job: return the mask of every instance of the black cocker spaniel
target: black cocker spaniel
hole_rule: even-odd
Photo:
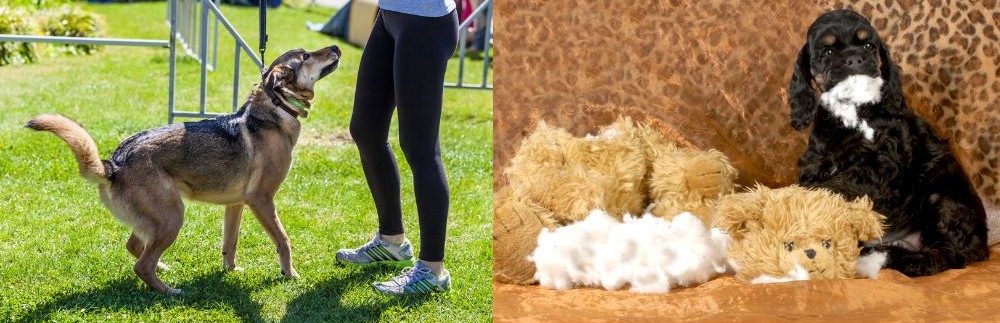
[[[809,27],[806,43],[799,53],[789,88],[789,101],[791,108],[791,125],[799,131],[813,124],[807,149],[799,159],[799,182],[801,186],[827,188],[850,199],[866,195],[873,200],[875,210],[886,216],[888,229],[882,240],[865,242],[864,255],[886,256],[884,267],[898,270],[909,276],[931,275],[950,268],[962,268],[971,263],[988,259],[986,216],[982,203],[945,141],[935,134],[928,123],[906,107],[901,86],[901,69],[891,61],[887,47],[867,19],[854,11],[844,9],[826,12]]]

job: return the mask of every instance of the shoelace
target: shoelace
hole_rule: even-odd
[[[406,267],[403,270],[401,275],[393,278],[392,282],[397,286],[404,286],[409,285],[417,281],[420,276],[431,275],[431,270],[427,268]]]

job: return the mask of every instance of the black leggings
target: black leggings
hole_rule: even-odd
[[[379,215],[379,232],[387,236],[404,233],[401,208],[399,170],[394,154],[387,141],[393,110],[398,107],[399,143],[413,174],[413,181],[421,238],[420,259],[426,261],[443,261],[449,201],[449,191],[441,156],[439,136],[444,76],[448,61],[456,49],[458,20],[454,11],[445,16],[432,18],[380,10],[364,50],[360,63],[350,132],[359,149],[363,169]]]

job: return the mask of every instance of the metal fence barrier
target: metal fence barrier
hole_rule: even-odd
[[[204,118],[219,115],[206,112],[207,72],[215,69],[218,53],[218,25],[222,25],[234,39],[235,47],[234,53],[233,92],[232,110],[236,111],[239,106],[239,77],[241,58],[241,52],[245,52],[260,72],[264,67],[262,59],[266,34],[262,27],[260,48],[261,56],[257,56],[251,48],[222,13],[215,0],[168,0],[167,22],[170,27],[169,40],[101,38],[35,36],[0,34],[0,41],[23,42],[44,42],[70,44],[90,44],[99,45],[165,47],[169,49],[168,124],[173,122],[176,117]],[[493,0],[484,0],[467,19],[460,24],[457,83],[444,83],[446,87],[458,88],[493,89],[492,84],[488,82],[490,70],[490,49],[492,42]],[[177,111],[175,105],[177,43],[181,44],[187,54],[193,56],[200,64],[200,77],[199,108],[197,112],[185,111]],[[478,85],[464,83],[463,78],[465,69],[467,29],[472,22],[480,16],[485,17],[485,34],[482,38],[483,58],[482,82]],[[212,53],[212,64],[208,62],[209,38],[213,38]],[[266,12],[262,5],[260,9],[261,25],[263,27]],[[214,26],[210,33],[209,19],[213,21]],[[200,9],[200,15],[194,16]]]
[[[23,42],[42,42],[51,43],[74,44],[101,45],[128,46],[169,47],[169,42],[165,40],[129,39],[105,38],[72,37],[50,36],[34,36],[22,35],[0,34],[0,41]]]
[[[101,38],[44,36],[0,34],[0,41],[21,42],[46,42],[51,43],[126,46],[169,47],[168,123],[173,123],[175,117],[187,117],[202,118],[218,115],[205,112],[207,81],[207,71],[215,68],[217,60],[218,34],[218,27],[221,23],[235,40],[233,100],[233,112],[239,107],[239,87],[240,53],[244,50],[259,70],[263,69],[262,59],[254,54],[254,52],[224,16],[214,1],[182,0],[168,0],[167,22],[170,27],[169,40]],[[201,69],[199,112],[175,111],[176,62],[177,42],[180,42],[187,54],[193,56],[200,63]],[[208,38],[213,38],[213,55],[212,64],[208,63]],[[214,18],[214,28],[209,36],[209,17]],[[200,9],[200,17],[194,16],[197,9]],[[263,6],[260,15],[265,15]],[[209,16],[210,11],[213,15]]]
[[[220,114],[206,112],[207,82],[207,72],[213,68],[208,63],[209,18],[214,18],[215,25],[214,36],[216,45],[214,51],[217,52],[218,32],[218,25],[222,24],[233,38],[235,44],[232,112],[239,108],[239,79],[241,52],[245,52],[260,71],[263,67],[262,59],[254,54],[254,52],[223,14],[214,1],[170,0],[168,22],[171,27],[171,45],[176,44],[179,37],[186,48],[190,48],[183,39],[187,39],[187,42],[193,42],[192,39],[197,39],[198,43],[194,46],[201,67],[200,72],[199,111],[193,112],[176,110],[174,100],[176,53],[176,46],[170,46],[170,78],[168,108],[168,122],[172,124],[176,117],[182,117],[203,118],[215,116]],[[184,4],[195,6],[200,5],[200,20],[190,16],[195,12],[192,8],[186,7],[178,9],[177,5]],[[197,21],[200,23],[191,29],[191,21]]]
[[[485,0],[473,11],[467,19],[460,24],[459,28],[458,75],[455,83],[445,83],[444,87],[459,88],[486,89],[492,89],[493,85],[488,82],[490,69],[490,49],[492,44],[493,34],[492,26],[493,24],[493,0]],[[484,36],[482,37],[483,61],[482,80],[480,84],[467,84],[463,82],[467,49],[466,43],[468,26],[480,16],[485,17],[484,21],[480,21],[485,24]]]
[[[207,37],[213,39],[212,50],[212,63],[207,65],[210,70],[213,70],[217,62],[218,52],[218,31],[219,23],[218,19],[212,19],[215,15],[208,17],[213,20],[213,28],[209,33],[207,28],[202,29],[200,20],[199,9],[200,0],[177,0],[176,9],[178,13],[176,25],[177,40],[187,55],[193,58],[200,63],[201,61],[203,52],[207,52],[209,48],[201,43],[201,38]],[[175,9],[168,5],[167,16],[167,23],[170,24],[170,18]],[[214,4],[218,5],[220,0],[211,0]],[[202,31],[206,31],[203,35]]]

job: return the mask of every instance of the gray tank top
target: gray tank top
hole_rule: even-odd
[[[427,17],[440,17],[446,15],[456,8],[456,4],[454,0],[379,0],[379,8],[402,13]]]

